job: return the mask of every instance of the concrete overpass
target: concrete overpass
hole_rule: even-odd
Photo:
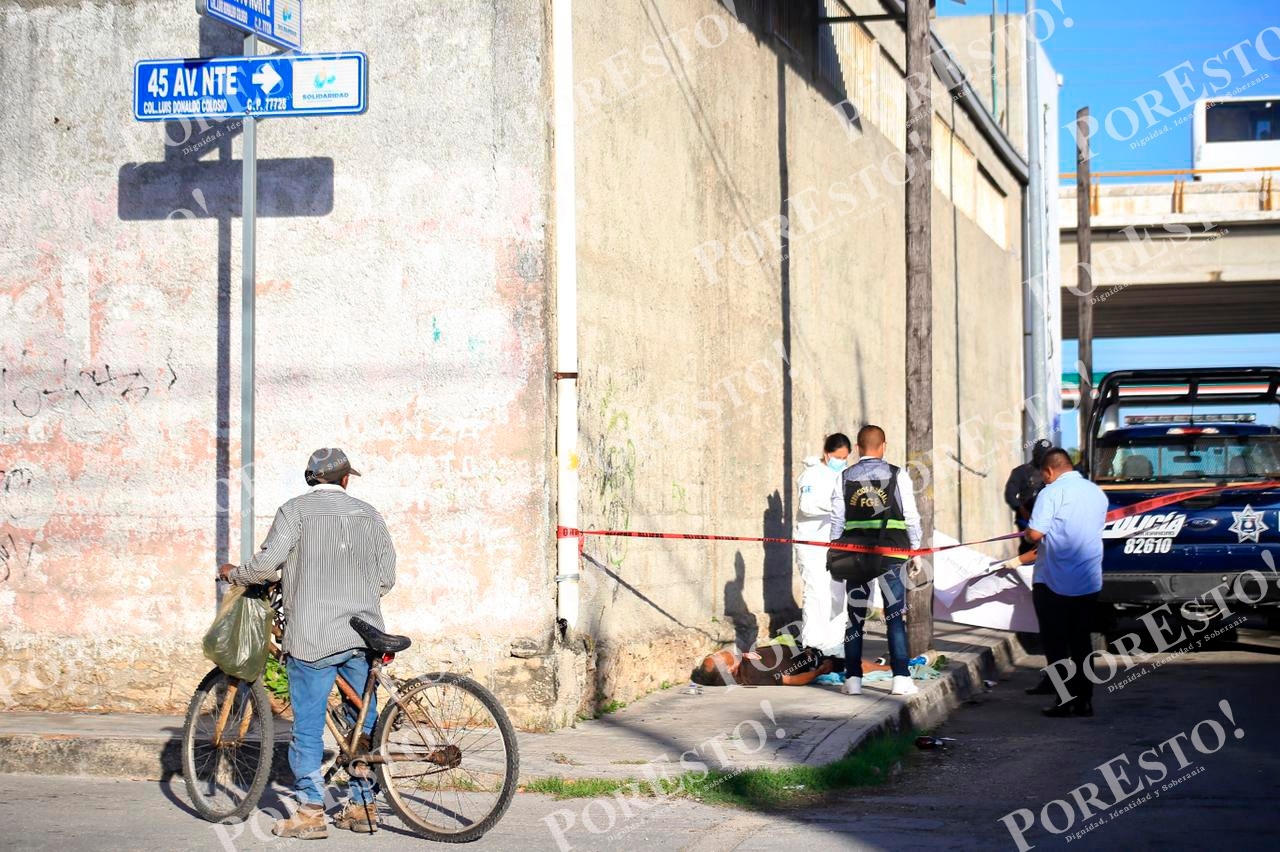
[[[1206,334],[1280,333],[1280,188],[1272,190],[1270,177],[1250,181],[1214,183],[1178,180],[1162,183],[1094,184],[1091,205],[1094,284],[1093,309],[1095,338]],[[1076,189],[1065,185],[1060,194],[1063,338],[1077,338],[1077,299]]]

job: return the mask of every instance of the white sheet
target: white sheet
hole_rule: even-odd
[[[1031,593],[1033,566],[1029,565],[1016,570],[991,573],[987,570],[996,558],[971,547],[960,547],[934,554],[934,617],[941,620],[983,627],[1022,632],[1038,632],[1039,628],[1034,611]],[[957,540],[940,532],[935,532],[935,542],[939,545],[957,544]],[[999,545],[994,544],[989,547],[995,554]]]

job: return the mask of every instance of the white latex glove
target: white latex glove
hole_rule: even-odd
[[[993,572],[1007,570],[1014,570],[1023,567],[1023,564],[1018,556],[1016,556],[999,563],[993,563],[988,572]]]

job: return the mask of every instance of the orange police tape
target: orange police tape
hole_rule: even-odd
[[[1018,538],[1023,534],[1016,532],[984,539],[936,547],[907,549],[858,545],[835,541],[831,542],[774,537],[739,536],[632,531],[579,529],[558,526],[557,539],[577,538],[581,554],[586,537],[610,537],[763,543],[818,546],[852,552],[903,557],[928,555],[951,549]],[[1280,488],[1280,480],[1270,480],[1258,483],[1242,483],[1210,487],[1155,497],[1112,510],[1105,515],[1108,522],[1143,513],[1191,499],[1232,490],[1264,490],[1270,488]]]

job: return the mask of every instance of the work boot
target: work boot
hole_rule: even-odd
[[[274,835],[285,838],[314,839],[323,839],[328,837],[325,813],[323,806],[318,804],[302,804],[290,818],[278,820],[274,825],[272,831]]]
[[[333,819],[335,827],[359,833],[375,833],[378,829],[378,822],[377,807],[375,803],[361,804],[353,801],[348,803]]]
[[[913,682],[911,676],[894,676],[892,682],[891,695],[900,696],[912,695],[920,692]]]

